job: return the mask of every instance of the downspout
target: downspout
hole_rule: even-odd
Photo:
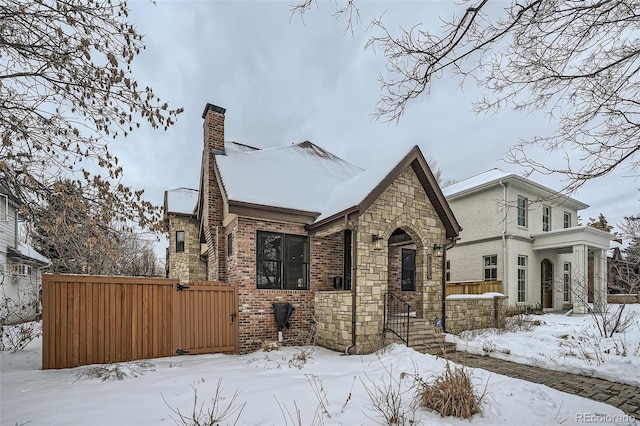
[[[349,351],[356,347],[356,283],[357,261],[356,262],[357,254],[357,231],[355,227],[349,223],[348,218],[349,213],[346,213],[344,218],[345,226],[348,229],[352,232],[351,237],[351,281],[352,303],[351,309],[352,313],[351,324],[351,344],[346,347],[344,351],[345,355],[349,355]]]
[[[442,265],[442,305],[441,310],[442,326],[443,332],[447,333],[446,332],[446,270],[446,256],[447,250],[451,249],[456,245],[457,237],[450,238],[451,244],[443,246]]]
[[[502,242],[503,248],[503,286],[504,295],[506,296],[508,302],[509,284],[508,278],[509,276],[509,271],[507,259],[507,216],[508,212],[507,195],[507,185],[502,180],[498,182],[503,188],[503,208],[504,212],[503,221]]]

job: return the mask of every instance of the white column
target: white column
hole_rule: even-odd
[[[606,309],[607,299],[607,274],[606,255],[606,251],[602,249],[594,249],[594,310],[597,312],[604,312]]]
[[[571,283],[571,299],[573,302],[573,313],[578,314],[586,314],[588,311],[588,251],[586,245],[577,245],[573,247],[573,259]]]

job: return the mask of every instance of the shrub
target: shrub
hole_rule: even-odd
[[[245,407],[246,403],[238,405],[237,401],[240,391],[236,390],[230,400],[224,405],[225,398],[222,393],[222,378],[220,378],[217,383],[214,396],[211,401],[211,405],[205,409],[204,403],[198,404],[197,390],[193,385],[194,397],[193,406],[190,413],[182,413],[179,409],[171,407],[163,397],[164,402],[175,416],[170,416],[177,426],[219,426],[223,424],[231,424],[236,425]],[[231,420],[235,414],[235,420]]]
[[[460,418],[469,418],[475,414],[481,412],[481,403],[486,393],[486,387],[482,394],[477,394],[472,382],[472,376],[469,369],[460,365],[452,368],[449,362],[447,362],[443,373],[435,378],[432,384],[424,383],[420,396],[421,405],[429,409],[437,412],[443,417],[452,416]]]

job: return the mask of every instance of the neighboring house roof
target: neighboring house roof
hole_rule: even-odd
[[[176,214],[193,215],[198,201],[198,190],[194,189],[181,187],[176,189],[165,191],[165,213],[168,214],[172,213]]]
[[[575,205],[576,209],[580,210],[589,207],[588,205],[568,196],[564,195],[557,191],[512,173],[508,173],[497,168],[494,168],[456,183],[443,188],[442,191],[447,198],[450,199],[459,197],[484,190],[484,189],[498,185],[502,182],[508,182],[520,187],[531,188],[538,191],[543,195],[547,197],[557,197],[564,202],[568,202]]]
[[[23,243],[18,243],[18,249],[16,250],[10,247],[7,247],[7,258],[18,259],[25,262],[30,263],[38,264],[44,266],[49,264],[50,260],[38,252],[32,247],[27,244]]]
[[[216,155],[217,168],[228,203],[244,203],[248,205],[273,207],[307,213],[312,219],[311,228],[334,220],[349,212],[364,211],[397,176],[409,166],[413,167],[437,212],[443,220],[449,238],[458,235],[460,228],[422,154],[417,146],[385,158],[384,162],[366,171],[309,142],[309,140],[298,144],[260,150],[238,149],[236,145],[227,144],[225,155]]]

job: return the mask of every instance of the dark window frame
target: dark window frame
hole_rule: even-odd
[[[415,291],[416,277],[416,249],[407,249],[403,248],[401,251],[401,291]]]
[[[227,236],[227,256],[229,257],[233,255],[233,233],[229,233]]]
[[[310,290],[310,241],[308,236],[256,230],[256,288],[264,290]],[[302,242],[302,252],[296,252],[296,245],[300,246]],[[291,284],[293,279],[297,280],[294,285]],[[267,284],[263,284],[266,280]]]
[[[181,230],[183,231],[176,231],[175,234],[176,241],[175,242],[175,249],[176,253],[181,253],[185,252],[185,246],[186,246],[185,242],[186,236],[185,231]],[[178,237],[181,235],[182,238]]]

